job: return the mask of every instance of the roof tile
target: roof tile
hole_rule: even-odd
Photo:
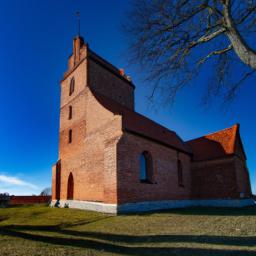
[[[223,130],[212,133],[199,138],[188,141],[186,143],[191,149],[193,153],[195,162],[196,161],[207,160],[221,157],[233,154],[235,153],[235,143],[237,135],[239,131],[239,124],[236,124],[231,127],[227,128]]]

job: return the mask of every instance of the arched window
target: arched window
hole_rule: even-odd
[[[68,181],[67,194],[67,198],[68,200],[72,200],[73,199],[74,187],[74,181],[72,173],[70,173],[69,176]]]
[[[184,186],[183,183],[183,168],[181,160],[178,160],[177,163],[178,179],[178,185],[180,186]]]
[[[145,151],[140,155],[140,181],[143,182],[147,182],[152,183],[153,178],[152,168],[152,158],[149,152]]]
[[[75,87],[75,81],[73,76],[70,81],[70,86],[69,95],[71,96],[73,94]]]

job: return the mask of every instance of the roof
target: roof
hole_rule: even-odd
[[[239,124],[236,124],[231,127],[212,133],[199,138],[188,141],[186,143],[191,149],[193,153],[194,157],[193,159],[196,161],[209,160],[211,159],[223,157],[229,155],[235,154],[236,146],[236,137],[237,139],[238,135],[240,140],[239,131]]]
[[[95,62],[102,67],[106,69],[113,74],[121,79],[128,84],[134,89],[135,89],[135,86],[129,78],[128,80],[128,76],[125,75],[120,73],[120,69],[117,68],[112,64],[105,59],[100,56],[90,49],[88,51],[89,54],[88,55],[91,60]]]
[[[95,97],[102,105],[113,113],[122,115],[122,126],[123,130],[134,133],[152,140],[183,152],[188,154],[192,154],[189,148],[175,132],[168,129],[147,118],[146,117],[131,110],[115,101],[108,98],[97,92],[93,91]]]

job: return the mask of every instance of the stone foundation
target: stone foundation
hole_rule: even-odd
[[[254,199],[217,199],[215,200],[178,200],[158,201],[144,202],[121,204],[121,205],[101,203],[99,202],[82,201],[72,200],[60,200],[58,206],[62,208],[66,207],[99,212],[114,214],[123,213],[131,213],[151,211],[160,210],[180,208],[193,207],[228,207],[237,208],[256,205]],[[54,200],[51,202],[51,206],[54,207],[58,201]]]

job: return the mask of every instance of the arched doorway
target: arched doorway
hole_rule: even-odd
[[[72,200],[73,199],[74,187],[74,181],[72,173],[69,174],[68,183],[67,194],[67,198],[68,200]]]

